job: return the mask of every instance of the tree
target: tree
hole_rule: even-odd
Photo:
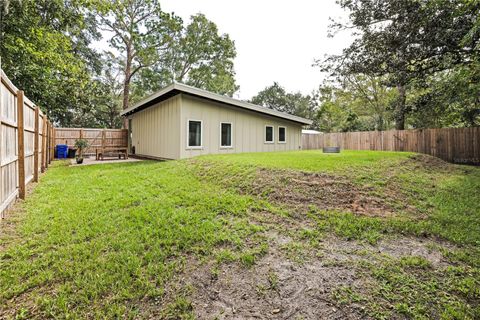
[[[372,130],[386,130],[389,126],[389,118],[392,116],[390,110],[396,99],[396,93],[391,89],[387,87],[383,84],[384,80],[381,78],[364,75],[353,75],[344,77],[343,90],[351,92],[351,107],[355,112],[357,114],[364,117],[369,117],[372,123],[374,123]]]
[[[334,132],[357,131],[373,130],[375,125],[373,118],[370,114],[358,114],[355,109],[358,105],[358,101],[352,92],[331,84],[323,84],[315,95],[318,96],[318,102],[319,106],[315,118],[319,130],[323,132]]]
[[[135,97],[141,97],[148,93],[153,92],[170,83],[175,81],[213,92],[230,96],[238,89],[235,80],[234,64],[233,60],[236,56],[236,51],[234,43],[227,34],[219,34],[217,26],[202,14],[198,14],[191,17],[191,22],[184,27],[180,19],[181,27],[175,29],[167,48],[157,57],[158,61],[149,68],[144,68],[137,79],[133,89]]]
[[[121,78],[122,70],[118,69],[116,59],[112,53],[106,52],[102,61],[102,71],[92,82],[89,88],[89,98],[88,103],[84,104],[88,107],[78,109],[73,114],[71,124],[76,127],[89,127],[112,128],[121,128],[123,121],[120,115],[122,102],[122,89]]]
[[[398,92],[394,115],[397,129],[405,129],[407,87],[416,79],[421,79],[440,71],[449,69],[456,65],[468,64],[479,55],[478,43],[480,34],[476,28],[480,3],[476,1],[449,1],[407,0],[403,1],[389,0],[339,0],[342,8],[349,10],[350,24],[335,23],[332,27],[333,31],[348,29],[357,29],[358,38],[340,55],[329,57],[325,63],[318,61],[317,64],[339,77],[355,74],[386,77],[387,85],[396,88]]]
[[[236,57],[236,51],[234,43],[227,34],[219,35],[217,26],[206,18],[203,14],[198,14],[191,17],[191,22],[183,31],[179,36],[175,45],[171,48],[174,77],[176,81],[214,92],[231,96],[239,89],[235,82],[235,76],[233,59]]]
[[[88,47],[91,41],[100,37],[96,30],[96,22],[90,9],[89,1],[57,0],[46,1],[42,0],[20,1],[11,0],[7,12],[2,1],[2,24],[0,47],[0,55],[2,59],[2,67],[12,81],[26,92],[27,96],[38,104],[55,123],[62,125],[69,125],[75,111],[86,106],[92,75],[97,71],[99,66],[97,53]]]
[[[303,96],[300,92],[292,93],[288,93],[279,83],[275,82],[272,86],[267,87],[251,99],[251,103],[259,105],[282,112],[283,112],[313,120],[315,118],[316,108],[316,104],[310,95]],[[311,127],[315,129],[316,125],[315,123]]]
[[[100,17],[104,30],[113,34],[109,41],[112,47],[124,55],[123,66],[124,79],[123,80],[123,100],[122,105],[123,109],[127,109],[129,105],[130,84],[133,76],[143,68],[149,67],[156,63],[159,59],[159,51],[165,50],[171,41],[172,34],[176,28],[180,28],[178,19],[173,19],[170,15],[161,11],[159,0],[117,0],[104,2],[104,11],[100,11]]]
[[[343,131],[344,125],[346,121],[347,116],[348,112],[348,105],[342,105],[341,100],[339,100],[334,88],[325,86],[319,89],[319,108],[315,117],[317,121],[318,129],[323,132],[336,132]]]
[[[122,108],[122,86],[119,80],[121,76],[122,71],[117,68],[118,64],[115,62],[116,58],[111,53],[107,53],[107,58],[104,65],[102,75],[98,80],[101,84],[97,102],[98,106],[96,109],[97,118],[100,120],[103,127],[114,128],[121,128],[122,124],[122,119],[120,115]]]
[[[317,121],[321,131],[329,132],[336,131],[355,131],[378,130],[385,130],[391,128],[392,113],[391,108],[396,99],[396,90],[383,86],[383,79],[379,78],[362,75],[352,75],[343,78],[341,82],[335,81],[325,81],[315,93],[314,96],[318,101]]]
[[[459,66],[453,69],[442,72],[428,78],[424,81],[417,81],[413,83],[413,87],[407,101],[411,109],[411,125],[417,128],[438,127],[459,127],[480,126],[480,63],[476,62],[468,65]]]

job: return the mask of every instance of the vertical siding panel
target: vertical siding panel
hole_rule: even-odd
[[[174,97],[155,106],[146,109],[131,116],[133,123],[133,136],[132,143],[136,149],[136,153],[140,155],[161,158],[167,158],[174,159],[179,158],[179,130],[178,125],[173,124],[179,119],[180,105],[178,102],[179,97]]]
[[[284,150],[297,150],[301,142],[301,126],[294,123],[232,107],[227,106],[220,104],[182,95],[182,103],[180,117],[180,122],[186,126],[188,119],[197,119],[203,121],[204,131],[203,139],[204,143],[203,150],[185,150],[186,145],[182,145],[179,153],[183,157],[188,157],[202,154],[213,153],[250,152]],[[223,150],[220,149],[220,121],[225,121],[232,122],[233,142],[233,149]],[[275,144],[264,144],[264,132],[266,123],[274,126]],[[287,129],[287,144],[278,144],[278,126],[285,126]],[[180,135],[183,135],[183,129],[180,129]]]

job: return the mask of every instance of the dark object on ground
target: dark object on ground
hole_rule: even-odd
[[[57,158],[62,159],[67,158],[68,152],[68,146],[63,144],[58,144],[56,147],[56,154]]]
[[[73,158],[71,159],[75,158],[75,156],[77,149],[72,148],[68,148],[68,153],[67,157],[69,158]]]
[[[77,158],[76,161],[77,164],[82,164],[84,159],[82,158]]]
[[[323,153],[340,153],[340,147],[323,147]]]

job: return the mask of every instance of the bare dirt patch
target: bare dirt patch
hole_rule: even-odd
[[[269,249],[267,254],[256,261],[252,267],[248,268],[237,262],[219,264],[214,263],[194,264],[185,270],[183,281],[193,288],[191,298],[194,314],[200,319],[358,319],[368,318],[369,303],[374,300],[372,293],[378,284],[366,265],[386,266],[399,262],[404,258],[419,257],[428,261],[430,270],[438,271],[452,264],[441,253],[439,246],[450,250],[454,247],[437,239],[398,235],[392,236],[384,235],[380,241],[374,245],[359,241],[346,240],[330,234],[322,234],[315,244],[309,243],[313,233],[309,233],[309,239],[300,236],[305,228],[314,231],[315,227],[306,212],[312,207],[329,211],[346,211],[361,215],[388,218],[404,212],[417,212],[417,208],[409,206],[408,195],[403,193],[395,179],[395,170],[388,171],[380,182],[387,182],[381,194],[378,188],[360,184],[347,176],[330,174],[259,168],[255,170],[248,180],[237,181],[238,177],[233,175],[217,180],[246,194],[250,194],[284,206],[291,215],[287,217],[266,212],[252,212],[251,222],[264,226]],[[420,156],[405,160],[405,170],[451,170],[451,165],[432,157]],[[200,175],[210,178],[207,167]],[[346,302],[341,301],[346,294]]]
[[[183,282],[193,287],[191,298],[194,314],[200,319],[367,319],[365,301],[343,304],[335,298],[336,291],[346,288],[368,297],[368,289],[372,280],[357,263],[362,260],[371,262],[388,256],[396,259],[406,256],[420,256],[431,262],[434,268],[441,268],[449,265],[439,251],[431,248],[432,240],[422,239],[412,237],[387,239],[374,246],[356,241],[348,241],[331,236],[321,241],[321,248],[318,252],[309,251],[304,262],[299,263],[289,259],[281,248],[295,241],[283,233],[271,230],[267,232],[269,240],[269,252],[252,267],[248,268],[238,263],[229,263],[218,265],[213,263],[193,264],[185,271]]]
[[[372,256],[378,255],[398,259],[404,257],[415,256],[423,258],[430,262],[434,268],[440,268],[452,265],[437,248],[442,247],[450,250],[455,249],[455,246],[440,241],[427,238],[407,237],[393,237],[380,240],[377,245],[371,245],[367,243],[355,241],[348,241],[340,239],[336,237],[328,237],[322,242],[326,257],[327,256],[340,261],[348,261],[364,259],[372,261]]]
[[[395,215],[395,210],[390,203],[392,199],[386,199],[375,195],[372,188],[368,187],[361,187],[353,183],[346,177],[330,175],[325,173],[310,173],[294,171],[282,171],[263,169],[259,169],[253,184],[252,190],[254,194],[267,196],[268,200],[274,203],[281,203],[293,208],[304,209],[313,205],[322,210],[341,210],[369,216],[388,217]]]
[[[325,264],[320,260],[300,265],[290,261],[278,253],[273,253],[264,257],[252,268],[246,268],[236,263],[221,265],[217,277],[212,277],[210,270],[211,265],[206,265],[197,269],[189,276],[188,281],[194,284],[195,289],[192,297],[194,310],[199,319],[250,319],[254,318],[263,319],[318,319],[322,318],[335,319],[362,319],[362,310],[360,306],[338,306],[331,296],[333,290],[341,285],[361,286],[362,280],[358,279],[353,268],[343,267]]]
[[[404,163],[410,165],[416,169],[421,169],[428,172],[435,171],[451,171],[455,170],[455,166],[439,158],[428,155],[422,154],[414,154],[408,158]]]
[[[231,172],[220,164],[209,162],[200,162],[192,160],[196,168],[195,174],[203,179],[212,180],[218,183],[235,189],[240,193],[253,195],[267,200],[272,203],[284,205],[290,212],[303,213],[311,207],[315,207],[321,210],[330,210],[350,212],[360,215],[386,218],[395,216],[401,213],[406,213],[413,218],[422,219],[426,216],[410,204],[408,192],[403,192],[400,182],[394,179],[395,168],[385,171],[382,177],[372,182],[358,182],[353,178],[357,176],[356,172],[337,174],[321,172],[307,172],[295,170],[264,168],[249,169],[247,166],[242,172]],[[407,159],[405,163],[409,163],[408,169],[414,170],[413,166],[420,166],[415,159]],[[368,168],[357,170],[365,170],[362,176],[368,176]],[[436,161],[431,159],[427,157],[426,161]],[[372,172],[372,175],[378,175],[378,172]],[[449,164],[445,163],[448,169]],[[379,183],[378,187],[375,183]]]

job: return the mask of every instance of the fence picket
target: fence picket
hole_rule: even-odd
[[[39,119],[40,114],[39,109],[37,106],[35,109],[34,117],[35,115],[34,122],[34,163],[33,180],[34,182],[38,182],[39,165]]]
[[[0,68],[0,218],[2,218],[5,210],[10,207],[17,197],[25,200],[26,190],[26,186],[29,181],[38,181],[38,174],[41,169],[42,173],[46,167],[46,154],[43,144],[46,144],[46,128],[47,118],[34,103],[25,96],[23,91],[15,87]]]
[[[24,127],[24,93],[20,90],[17,95],[17,118],[18,150],[18,179],[19,199],[25,199],[25,160]]]
[[[128,145],[128,130],[124,129],[109,129],[87,128],[55,128],[54,145],[61,144],[66,144],[69,148],[73,148],[76,140],[80,138],[87,140],[89,147],[84,152],[85,155],[94,155],[97,148],[126,148]]]
[[[360,150],[401,151],[417,152],[427,154],[438,157],[446,161],[457,163],[466,163],[480,165],[480,127],[474,127],[470,128],[453,128],[431,129],[399,130],[354,132],[315,134],[302,134],[302,149],[320,149],[326,146],[338,146],[343,149]]]

